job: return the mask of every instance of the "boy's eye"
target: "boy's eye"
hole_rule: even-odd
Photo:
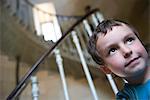
[[[115,54],[115,53],[117,49],[115,48],[111,48],[109,51],[109,55],[111,55]]]
[[[133,37],[129,37],[126,41],[127,44],[133,44],[131,43],[135,40],[134,39]]]

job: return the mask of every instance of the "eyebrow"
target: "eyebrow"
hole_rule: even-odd
[[[136,37],[135,33],[130,33],[124,37],[124,41],[125,40],[129,37],[131,36],[134,37],[132,36]]]

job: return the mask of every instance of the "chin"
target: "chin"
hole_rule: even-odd
[[[134,78],[139,78],[143,76],[146,70],[146,67],[141,67],[139,68],[138,68],[134,70],[131,72],[131,70],[128,74],[128,77],[134,77],[132,78],[136,77]]]

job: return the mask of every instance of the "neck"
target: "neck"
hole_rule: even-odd
[[[150,66],[147,66],[144,72],[139,75],[138,76],[133,78],[134,77],[130,78],[125,79],[127,80],[129,84],[142,84],[146,82],[150,79]],[[139,76],[140,76],[140,77],[139,78]]]

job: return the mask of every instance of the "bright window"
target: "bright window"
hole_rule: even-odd
[[[56,16],[52,16],[49,14],[56,14],[54,6],[52,3],[43,3],[41,4],[36,4],[36,8],[33,9],[33,13],[34,21],[35,29],[38,36],[42,36],[40,35],[44,36],[45,41],[52,40],[54,42],[55,42],[59,39],[60,39],[62,35],[59,24],[58,23],[57,17]]]

